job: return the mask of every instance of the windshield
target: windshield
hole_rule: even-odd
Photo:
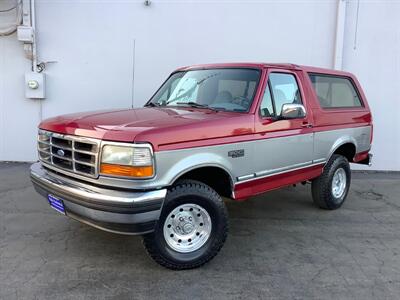
[[[147,105],[158,106],[187,106],[210,109],[239,112],[247,112],[251,106],[258,83],[260,75],[260,71],[255,69],[207,69],[205,70],[195,70],[178,72],[173,74],[163,85],[153,97]]]

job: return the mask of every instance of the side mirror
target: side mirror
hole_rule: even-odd
[[[288,104],[283,104],[282,107],[280,118],[283,119],[291,119],[304,118],[306,115],[306,111],[303,105],[299,104],[295,104],[287,103]]]

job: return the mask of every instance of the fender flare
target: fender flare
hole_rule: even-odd
[[[345,144],[353,144],[355,147],[355,155],[357,152],[358,145],[356,139],[353,137],[349,135],[345,135],[347,136],[343,136],[337,139],[334,144],[333,144],[327,157],[326,163],[328,162],[336,150],[340,147]]]
[[[170,185],[174,184],[178,178],[187,173],[194,170],[206,167],[213,167],[218,168],[222,170],[228,174],[232,189],[235,183],[233,175],[231,171],[232,167],[229,161],[219,156],[212,153],[199,153],[184,158],[180,160],[170,168],[168,177],[172,179],[169,180]],[[226,165],[231,166],[230,170]]]

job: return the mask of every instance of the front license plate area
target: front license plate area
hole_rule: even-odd
[[[64,205],[62,200],[54,196],[49,194],[48,197],[48,201],[51,207],[60,213],[65,215],[65,210]]]

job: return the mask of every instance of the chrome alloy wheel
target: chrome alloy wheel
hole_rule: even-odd
[[[338,168],[335,172],[333,176],[331,189],[332,193],[335,198],[341,198],[344,194],[346,190],[347,180],[346,171],[342,168]]]
[[[164,238],[167,244],[174,250],[181,253],[185,253],[192,252],[202,247],[208,240],[211,234],[212,225],[210,216],[206,210],[199,205],[188,203],[179,206],[172,210],[165,221],[163,229]]]

